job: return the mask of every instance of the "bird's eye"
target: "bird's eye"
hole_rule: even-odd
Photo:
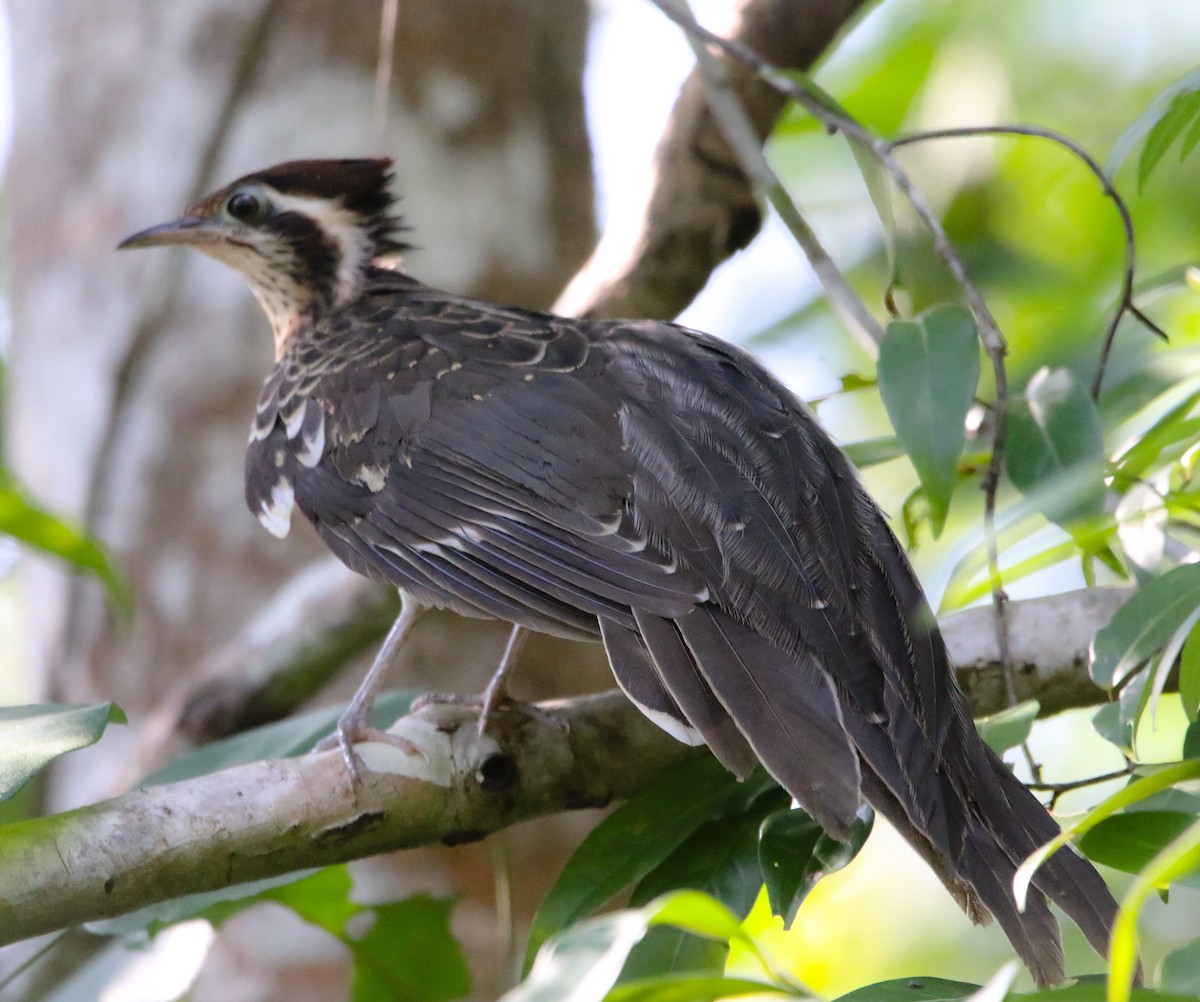
[[[229,216],[242,223],[251,223],[256,221],[264,215],[266,207],[265,200],[253,193],[246,191],[236,191],[226,201],[225,209]]]

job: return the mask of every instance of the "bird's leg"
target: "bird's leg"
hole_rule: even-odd
[[[336,746],[341,749],[343,759],[355,785],[361,784],[361,759],[354,750],[354,744],[368,740],[376,740],[395,745],[406,751],[420,754],[419,750],[409,742],[369,724],[369,716],[387,674],[401,648],[409,636],[422,608],[412,597],[401,591],[401,608],[372,665],[340,719],[334,733],[317,744],[314,751],[325,751]]]
[[[508,684],[517,656],[524,644],[529,632],[518,625],[514,625],[510,633],[500,662],[482,696],[481,712],[478,722],[478,733],[482,736],[486,730],[492,713],[502,704],[515,702],[508,692]]]
[[[519,653],[530,631],[518,625],[514,625],[511,630],[501,659],[483,694],[479,696],[439,693],[425,693],[411,704],[414,711],[424,706],[438,703],[465,706],[478,707],[480,711],[477,727],[481,736],[485,733],[494,714],[500,710],[512,710],[561,729],[566,729],[566,724],[560,717],[553,713],[512,697],[508,691],[508,682],[511,677]]]

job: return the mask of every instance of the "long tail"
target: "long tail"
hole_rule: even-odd
[[[974,923],[996,919],[1040,986],[1061,982],[1065,976],[1060,931],[1048,902],[1055,902],[1078,925],[1098,952],[1105,953],[1117,906],[1105,883],[1089,862],[1067,848],[1054,855],[1038,871],[1021,912],[1011,890],[1017,866],[1060,829],[1042,805],[979,738],[960,693],[951,683],[950,702],[936,748],[901,696],[884,691],[881,706],[869,710],[830,680],[813,658],[780,648],[710,604],[674,621],[638,614],[638,634],[605,629],[605,639],[616,674],[628,691],[633,684],[641,690],[639,702],[674,717],[703,736],[734,771],[745,772],[746,745],[784,787],[832,833],[844,833],[852,822],[859,792],[900,831],[929,864]]]

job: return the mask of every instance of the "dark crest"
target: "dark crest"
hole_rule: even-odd
[[[392,173],[392,160],[388,158],[361,158],[357,159],[301,160],[283,163],[243,177],[228,188],[255,181],[265,184],[284,194],[339,200],[362,220],[375,245],[375,257],[403,252],[411,247],[397,236],[406,229],[401,220],[389,212],[396,199],[389,190]]]

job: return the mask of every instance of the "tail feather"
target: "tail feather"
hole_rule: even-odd
[[[1092,865],[1068,846],[1060,850],[1046,860],[1034,875],[1033,886],[1046,895],[1065,912],[1080,929],[1096,951],[1102,954],[1107,952],[1110,934],[1117,910],[1117,904],[1103,879]],[[997,783],[992,788],[1008,807],[1007,817],[1022,827],[1025,839],[1012,839],[1009,844],[1016,850],[1018,864],[1038,847],[1060,834],[1059,827],[1032,794],[991,749],[984,745],[981,749],[988,759]]]
[[[917,719],[912,700],[883,686],[885,713],[867,712],[807,654],[782,649],[713,605],[703,605],[674,621],[634,610],[638,633],[606,623],[601,630],[618,679],[641,705],[666,712],[698,731],[730,770],[743,774],[756,757],[834,836],[847,832],[861,793],[914,846],[974,923],[996,920],[1040,985],[1056,984],[1064,975],[1061,935],[1049,902],[1065,910],[1098,952],[1105,953],[1117,905],[1101,877],[1087,861],[1067,848],[1051,857],[1035,875],[1023,912],[1017,907],[1011,883],[1022,860],[1060,831],[1046,810],[979,737],[957,690],[949,695],[950,718],[939,727],[940,747],[931,748],[929,727]]]
[[[646,656],[647,667],[658,687],[679,707],[692,727],[696,729],[722,764],[741,779],[747,777],[757,763],[757,759],[738,728],[706,683],[673,623],[642,613],[636,613]]]
[[[710,688],[721,701],[765,767],[803,805],[832,836],[847,838],[860,804],[858,758],[844,726],[835,688],[815,664],[796,658],[712,606],[701,606],[675,622]]]

